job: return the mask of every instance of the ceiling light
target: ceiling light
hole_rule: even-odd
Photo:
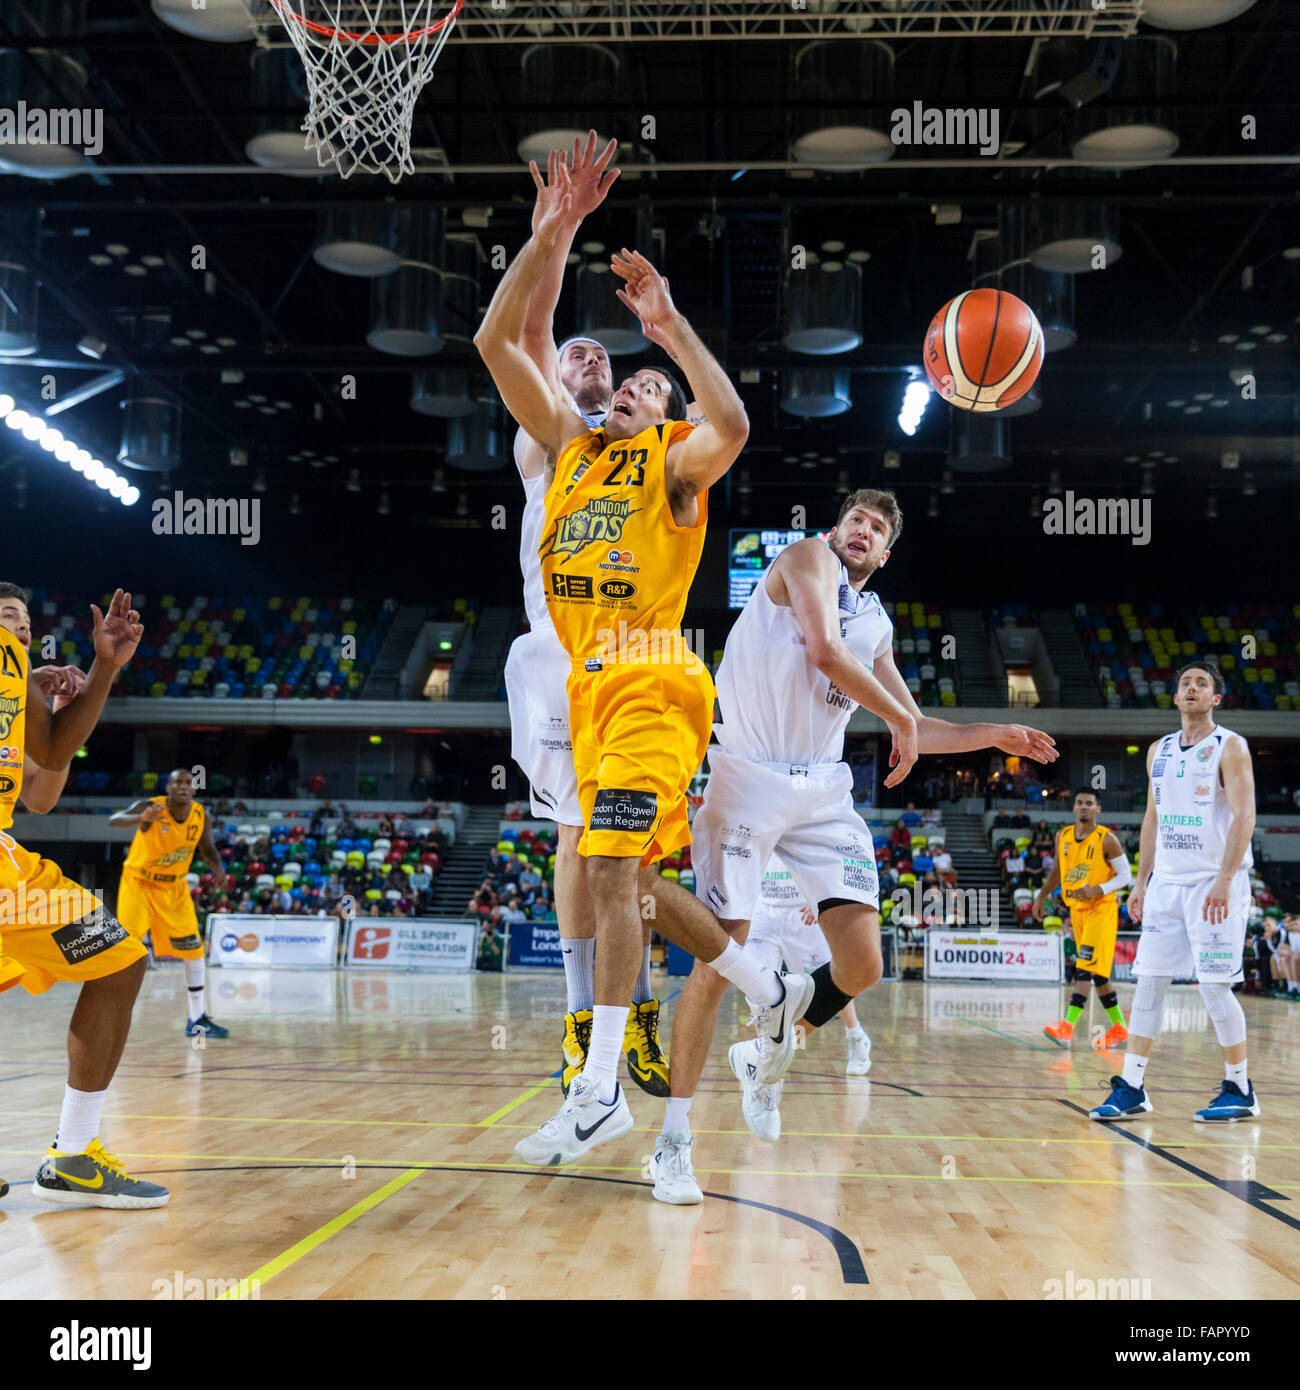
[[[107,350],[107,345],[104,340],[92,333],[87,333],[77,342],[77,350],[85,356],[94,360],[101,360]]]
[[[39,437],[46,427],[44,421],[34,416],[29,416],[22,426],[21,432],[26,439],[33,442]]]
[[[100,266],[106,266],[112,264],[112,258],[106,254],[100,253],[91,253],[88,258],[93,265]]]
[[[140,493],[138,488],[134,485],[129,485],[126,489],[121,498],[122,504],[127,506],[134,505],[139,499]]]
[[[38,438],[41,447],[48,452],[54,453],[64,441],[61,432],[44,424]]]
[[[26,411],[19,409],[12,409],[5,415],[5,424],[11,429],[19,431],[30,417]]]
[[[6,418],[16,408],[16,403],[13,397],[5,393],[0,393],[0,419]]]
[[[111,495],[116,498],[121,499],[125,493],[129,485],[126,479],[116,474],[112,479],[108,489]]]
[[[1167,407],[1172,408],[1181,408],[1187,403],[1182,399],[1171,399],[1167,401]]]
[[[1266,335],[1266,341],[1273,343],[1284,343],[1288,341],[1288,335],[1283,332],[1272,332]]]
[[[1222,344],[1232,344],[1238,341],[1239,335],[1228,332],[1224,332],[1218,336],[1217,341]]]
[[[78,447],[72,441],[65,439],[57,445],[54,451],[56,459],[61,462],[68,463],[72,458],[76,452]]]
[[[121,243],[109,243],[103,248],[109,255],[117,257],[123,257],[129,254],[129,247]]]
[[[141,255],[141,263],[145,266],[151,268],[161,268],[165,263],[163,258],[155,254]]]
[[[128,264],[123,267],[125,273],[129,275],[137,278],[146,276],[148,272],[146,268],[140,264],[133,263]]]
[[[1272,325],[1264,324],[1257,324],[1250,327],[1249,331],[1257,336],[1264,336],[1272,331]]]

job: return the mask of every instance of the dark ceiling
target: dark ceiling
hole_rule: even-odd
[[[1179,136],[1178,163],[1114,173],[1065,164],[1075,123],[1125,119],[1127,47],[1114,88],[1074,113],[1057,94],[1035,95],[1046,74],[1086,71],[1100,38],[1044,45],[1032,37],[892,37],[894,87],[853,102],[853,120],[888,127],[890,109],[908,103],[997,108],[1003,152],[922,148],[863,171],[833,174],[789,166],[789,140],[808,125],[832,120],[834,104],[795,82],[794,57],[813,31],[774,38],[610,42],[618,80],[579,108],[572,97],[543,101],[523,90],[522,55],[540,39],[515,25],[516,42],[491,42],[476,24],[489,7],[467,3],[464,36],[453,36],[419,105],[413,141],[421,171],[400,182],[250,172],[244,142],[267,123],[289,128],[302,117],[302,96],[287,82],[272,105],[255,105],[250,76],[255,44],[202,42],[161,24],[146,0],[91,0],[84,30],[59,30],[47,3],[7,0],[0,18],[0,45],[21,54],[0,104],[12,106],[46,50],[71,54],[86,68],[89,103],[105,110],[105,144],[92,172],[52,182],[0,175],[0,255],[33,267],[43,280],[38,356],[0,362],[0,386],[30,405],[50,372],[62,391],[114,365],[127,383],[60,415],[59,427],[113,458],[123,392],[170,398],[184,407],[183,462],[166,484],[225,495],[262,472],[268,504],[284,505],[293,491],[372,515],[384,491],[407,522],[447,519],[465,489],[472,525],[513,470],[447,475],[447,492],[428,491],[444,452],[446,425],[409,409],[412,370],[430,367],[477,367],[466,324],[443,322],[452,337],[438,356],[413,361],[368,348],[369,283],[329,273],[310,258],[319,214],[343,204],[399,203],[440,209],[447,232],[467,229],[513,256],[527,233],[532,188],[514,149],[531,130],[581,121],[620,138],[626,174],[580,236],[614,248],[648,223],[677,301],[738,378],[751,415],[750,494],[731,489],[715,504],[714,523],[783,513],[794,500],[829,509],[842,475],[937,492],[949,467],[950,409],[935,399],[911,440],[894,423],[929,318],[945,300],[971,285],[971,242],[1014,208],[1115,206],[1123,254],[1109,269],[1076,277],[1078,342],[1045,362],[1041,411],[1010,423],[1010,468],[955,478],[956,496],[985,511],[1027,517],[1030,495],[1057,486],[1138,492],[1142,483],[1191,498],[1250,487],[1292,512],[1298,473],[1296,339],[1300,297],[1297,202],[1300,5],[1264,0],[1220,27],[1163,35],[1176,49],[1175,84],[1157,114]],[[871,256],[863,268],[862,346],[836,359],[802,359],[782,344],[785,247],[835,238]],[[803,365],[851,369],[852,410],[826,422],[801,422],[778,408],[788,370]],[[24,441],[0,438],[0,466],[38,498],[44,484]],[[1256,398],[1246,401],[1228,373],[1246,365],[1256,374]],[[99,364],[74,349],[89,330],[109,345]],[[499,273],[485,264],[478,279],[481,310]],[[584,46],[555,44],[556,30],[541,40],[573,63]],[[884,13],[880,4],[843,4],[840,13]],[[901,469],[882,472],[884,451],[901,451]],[[514,4],[513,19],[559,7]],[[208,277],[191,267],[196,245],[205,248]],[[133,473],[147,499],[162,479]],[[561,306],[559,329],[573,326],[572,295]],[[231,468],[231,448],[247,450],[247,469]],[[356,377],[356,400],[341,398],[343,377]],[[38,237],[21,214],[44,210]],[[363,493],[343,490],[355,467]],[[1256,342],[1249,353],[1220,334]]]

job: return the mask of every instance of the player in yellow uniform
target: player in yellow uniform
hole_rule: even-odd
[[[230,882],[208,826],[204,807],[195,801],[192,774],[182,767],[169,774],[165,795],[142,799],[110,818],[110,825],[137,828],[120,879],[117,906],[118,919],[137,940],[150,933],[155,958],[178,958],[184,962],[188,1005],[187,1036],[226,1038],[229,1031],[207,1016],[205,1001],[205,947],[186,877],[197,850],[222,889]]]
[[[1115,989],[1108,979],[1113,961],[1118,923],[1118,890],[1132,883],[1131,871],[1122,847],[1112,830],[1097,823],[1100,801],[1091,789],[1079,789],[1074,800],[1075,824],[1063,827],[1057,836],[1055,861],[1051,873],[1033,902],[1033,915],[1041,922],[1048,897],[1060,886],[1063,903],[1068,909],[1078,951],[1075,990],[1070,999],[1065,1019],[1043,1028],[1046,1035],[1061,1046],[1069,1048],[1075,1025],[1087,1005],[1089,989],[1095,987],[1111,1025],[1103,1037],[1093,1040],[1095,1050],[1120,1046],[1128,1036]]]
[[[135,652],[143,631],[129,594],[116,590],[106,615],[92,603],[95,661],[69,698],[66,685],[52,690],[27,661],[31,633],[27,594],[16,584],[0,584],[0,993],[19,984],[32,995],[42,994],[58,981],[82,984],[68,1033],[69,1074],[55,1140],[40,1165],[32,1190],[36,1196],[65,1205],[137,1209],[163,1206],[170,1196],[164,1187],[131,1178],[116,1157],[105,1150],[98,1136],[104,1101],[129,1032],[133,1004],[146,968],[147,954],[89,890],[64,877],[58,866],[21,847],[9,832],[18,799],[31,811],[47,812],[58,802],[71,760],[97,724],[114,677]],[[46,703],[47,692],[54,694],[54,709]]]
[[[619,296],[651,337],[674,355],[706,420],[696,428],[685,420],[685,396],[667,372],[647,366],[627,377],[613,394],[603,426],[593,431],[537,368],[522,342],[528,305],[571,204],[568,166],[554,160],[548,188],[531,165],[539,200],[532,235],[499,284],[475,342],[509,411],[545,453],[546,500],[540,552],[544,590],[556,632],[572,663],[568,689],[571,737],[584,830],[578,844],[596,913],[595,1000],[587,1058],[560,1112],[515,1148],[522,1161],[549,1165],[575,1161],[597,1143],[628,1133],[634,1123],[615,1076],[640,959],[643,897],[656,902],[656,926],[749,995],[761,1031],[792,1054],[794,1007],[806,1002],[803,976],[788,994],[780,976],[754,963],[692,894],[652,873],[649,866],[690,842],[685,791],[702,761],[711,729],[714,688],[706,667],[684,646],[679,627],[704,540],[708,490],[732,465],[749,435],[746,412],[732,384],[672,302],[666,282],[640,254],[624,250],[610,267],[626,282]]]

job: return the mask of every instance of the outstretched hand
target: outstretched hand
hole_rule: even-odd
[[[618,298],[641,322],[644,332],[662,346],[666,345],[662,336],[655,337],[654,330],[665,326],[677,312],[670,295],[667,281],[641,253],[624,249],[611,260],[611,269],[625,281],[625,287],[617,291]]]
[[[1054,740],[1042,731],[1018,724],[1000,725],[996,746],[1005,753],[1026,758],[1041,764],[1055,762],[1059,756]]]
[[[554,150],[549,153],[546,181],[542,179],[536,161],[530,160],[529,169],[538,193],[532,219],[532,234],[541,241],[553,239],[563,221],[570,215],[572,206],[572,184],[570,172],[561,151]]]
[[[93,641],[96,658],[103,660],[116,670],[124,666],[136,651],[144,630],[138,612],[131,607],[131,595],[118,588],[110,602],[107,617],[96,604],[91,604],[93,619]]]
[[[575,138],[572,152],[571,171],[572,201],[569,215],[578,220],[594,211],[602,202],[621,172],[618,168],[608,168],[618,146],[617,140],[611,139],[599,156],[595,156],[596,132],[593,128],[589,132],[584,149],[579,138]]]

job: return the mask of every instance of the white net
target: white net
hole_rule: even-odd
[[[309,107],[302,128],[322,167],[333,163],[344,180],[354,173],[383,173],[393,184],[414,171],[410,145],[415,105],[453,28],[464,0],[271,0],[303,61],[308,81]]]

